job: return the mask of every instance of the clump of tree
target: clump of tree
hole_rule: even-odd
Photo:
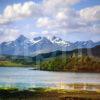
[[[60,57],[62,56],[54,58],[44,61],[43,60],[40,64],[40,68],[41,70],[56,71],[66,71],[81,72],[100,72],[100,61],[97,59],[93,57],[85,56],[79,56],[65,57]]]
[[[29,66],[38,67],[36,68],[41,70],[56,71],[65,71],[80,72],[100,72],[100,59],[98,59],[94,57],[90,57],[85,55],[83,56],[80,55],[80,57],[78,54],[68,55],[62,54],[64,55],[58,56],[45,58],[39,59],[41,58],[37,59],[36,60],[36,56],[34,60],[32,57],[13,56],[1,56],[0,59],[0,66],[18,66],[16,67],[21,66],[21,67],[24,66]]]

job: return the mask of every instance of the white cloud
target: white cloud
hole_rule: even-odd
[[[80,15],[84,20],[89,21],[96,21],[100,20],[100,6],[95,6],[93,7],[85,8],[80,11]]]
[[[100,24],[94,24],[93,27],[93,32],[95,33],[99,33],[100,35]]]
[[[7,18],[4,18],[1,14],[0,17],[0,25],[7,24],[10,22],[11,22],[11,20]]]
[[[69,7],[64,7],[66,8],[61,9],[55,13],[57,15],[52,15],[51,19],[50,17],[43,18],[43,17],[37,20],[39,21],[37,21],[38,25],[37,26],[45,29],[46,28],[48,29],[49,27],[49,29],[63,33],[77,32],[88,33],[88,32],[91,33],[98,33],[100,32],[98,27],[99,27],[96,21],[99,21],[100,19],[99,15],[100,15],[99,11],[100,5],[99,7],[97,6],[89,8],[87,8],[83,9],[79,11],[77,11]]]
[[[72,5],[80,2],[80,0],[44,0],[43,3],[47,8],[52,7],[50,8],[54,7],[53,8],[57,6],[67,6],[65,5],[69,6],[67,5]]]
[[[57,20],[62,21],[62,20],[66,20],[67,18],[64,12],[59,12],[56,16]]]
[[[40,11],[41,13],[40,9],[39,4],[33,3],[35,2],[29,1],[31,2],[26,2],[23,4],[19,3],[19,4],[8,5],[4,10],[3,14],[1,15],[0,16],[0,24],[6,23],[20,19],[26,18],[29,17],[37,17],[39,15],[40,17]]]
[[[36,30],[43,31],[39,33],[41,33],[48,34],[52,32],[55,32],[52,34],[63,33],[77,32],[86,33],[99,33],[100,31],[100,26],[97,21],[100,21],[100,6],[95,6],[82,9],[78,11],[77,9],[77,11],[71,6],[73,5],[81,1],[82,0],[44,0],[40,3],[39,4],[32,1],[26,2],[22,4],[21,3],[17,4],[9,5],[5,8],[3,14],[0,15],[0,24],[6,24],[14,21],[17,20],[30,17],[35,18],[36,23],[34,22]],[[35,35],[39,34],[36,32],[37,33],[32,33]],[[29,27],[28,25],[27,27]]]
[[[49,36],[57,34],[57,31],[51,31],[46,30],[42,31],[42,34],[46,36]]]
[[[54,24],[52,24],[52,20],[47,17],[42,17],[44,18],[39,18],[37,21],[37,27],[41,27],[52,28],[50,27]]]
[[[25,2],[24,4],[18,3],[19,4],[8,5],[4,10],[3,14],[1,15],[0,16],[0,24],[6,23],[20,19],[22,19],[28,17],[35,17],[40,16],[38,17],[43,16],[50,14],[53,14],[53,11],[55,14],[58,10],[59,12],[59,9],[63,9],[61,8],[69,5],[72,5],[79,2],[81,0],[43,0],[43,2],[39,4],[32,1]]]
[[[5,40],[5,42],[13,40],[15,40],[20,34],[19,30],[15,29],[5,28],[7,29],[0,28],[0,42],[4,42]]]
[[[44,17],[43,19],[43,17],[37,20],[37,26],[40,27],[44,28],[45,30],[45,28],[50,29],[54,31],[59,31],[60,32],[62,30],[68,32],[68,30],[71,30],[72,28],[72,30],[79,27],[80,26],[81,27],[84,25],[78,21],[81,19],[79,19],[79,15],[78,14],[75,10],[68,8],[63,8],[65,9],[58,11],[60,12],[57,12],[56,16],[52,16],[52,18],[46,17],[47,18]]]
[[[42,9],[43,7],[43,13],[46,15],[51,16],[49,15],[54,15],[61,10],[63,10],[63,8],[65,8],[75,4],[81,1],[82,0],[44,0],[43,3],[42,7],[43,5]]]

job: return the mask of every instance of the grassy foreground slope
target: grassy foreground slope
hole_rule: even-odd
[[[100,96],[100,91],[86,91],[76,90],[78,91],[74,90],[68,90],[58,89],[44,88],[46,89],[42,88],[35,88],[28,90],[19,90],[15,88],[16,89],[12,88],[9,88],[11,89],[0,89],[0,100],[99,100]]]

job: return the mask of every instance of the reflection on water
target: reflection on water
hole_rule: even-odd
[[[89,90],[97,90],[99,89],[100,91],[100,74],[98,73],[77,73],[61,72],[51,72],[45,71],[29,70],[33,68],[18,68],[14,67],[16,68],[4,67],[0,67],[0,87],[16,87],[20,89],[24,89],[38,87],[51,87],[65,89],[72,89]],[[82,83],[84,84],[77,85],[73,84],[76,83]],[[91,85],[87,85],[87,83],[89,84],[93,84]],[[97,85],[92,85],[94,84],[99,84]]]

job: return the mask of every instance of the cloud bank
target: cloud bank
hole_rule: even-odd
[[[0,26],[14,23],[16,21],[22,20],[24,19],[28,20],[28,18],[31,18],[35,20],[34,23],[35,27],[39,30],[43,30],[41,32],[42,35],[44,31],[48,31],[50,33],[54,32],[62,34],[67,34],[72,32],[77,33],[75,32],[84,33],[93,33],[98,34],[100,31],[100,6],[98,5],[93,6],[84,8],[79,10],[77,10],[72,6],[79,3],[80,2],[82,2],[82,0],[44,0],[40,3],[37,3],[32,1],[21,3],[11,5],[7,5],[4,10],[2,14],[0,14]],[[15,34],[15,32],[13,33]],[[13,35],[15,36],[17,35]],[[4,32],[5,34],[5,31]]]

